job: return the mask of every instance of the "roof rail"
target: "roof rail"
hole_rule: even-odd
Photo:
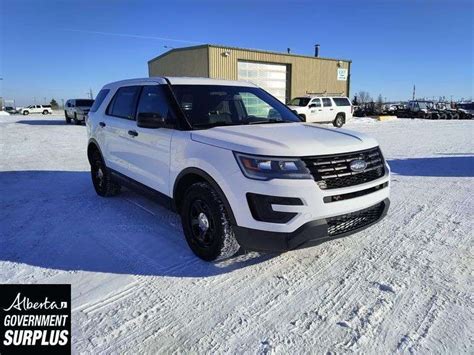
[[[309,95],[326,96],[345,96],[344,93],[345,92],[333,93],[329,93],[325,91],[326,92],[314,92],[306,91],[306,94]]]

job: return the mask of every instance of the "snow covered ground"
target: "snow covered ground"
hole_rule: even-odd
[[[164,353],[175,351],[220,353],[227,352],[267,353],[340,352],[384,353],[394,352],[443,353],[473,353],[474,328],[473,311],[473,269],[474,121],[435,121],[407,120],[350,122],[348,128],[372,134],[378,139],[392,168],[392,206],[385,220],[371,228],[353,236],[281,255],[261,255],[254,253],[216,264],[205,263],[194,257],[186,245],[177,216],[143,197],[127,191],[117,197],[105,199],[96,196],[91,185],[85,152],[86,136],[84,126],[65,125],[61,116],[15,116],[0,117],[0,283],[71,283],[73,296],[73,352],[115,353],[132,352]]]

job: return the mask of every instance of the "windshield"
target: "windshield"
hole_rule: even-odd
[[[304,97],[299,97],[292,99],[289,105],[294,106],[303,106],[301,107],[307,106],[310,100],[310,98]]]
[[[433,106],[431,102],[418,102],[419,108],[424,109],[431,108]]]
[[[301,122],[299,117],[290,110],[281,102],[260,88],[250,87],[206,85],[173,85],[173,90],[180,106],[193,127],[199,129],[217,126],[238,125],[270,123]]]
[[[91,107],[94,102],[94,100],[88,100],[85,99],[81,100],[76,100],[76,106],[81,107]]]

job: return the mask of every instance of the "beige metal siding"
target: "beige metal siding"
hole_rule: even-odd
[[[153,59],[148,62],[149,76],[179,76],[202,77],[209,77],[209,70],[208,49],[206,45],[205,47],[194,48],[179,50],[181,49],[174,50],[160,57]]]
[[[284,64],[290,65],[290,93],[291,98],[309,93],[341,93],[348,96],[348,81],[337,81],[337,68],[344,68],[349,69],[349,61],[342,61],[330,59],[307,57],[272,53],[261,51],[243,50],[223,47],[209,46],[209,78],[215,78],[237,80],[238,76],[237,63],[239,60]],[[229,55],[226,56],[226,51]]]

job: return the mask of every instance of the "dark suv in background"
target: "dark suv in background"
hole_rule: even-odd
[[[67,123],[71,123],[72,119],[76,125],[80,124],[80,123],[84,122],[89,112],[90,108],[94,102],[94,100],[88,99],[70,99],[66,101],[64,109],[65,118]]]

